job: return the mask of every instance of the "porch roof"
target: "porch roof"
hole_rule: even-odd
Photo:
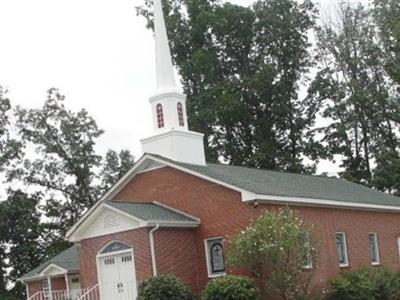
[[[34,269],[27,273],[18,280],[24,281],[36,279],[44,277],[43,272],[47,268],[52,265],[64,269],[68,273],[79,272],[80,268],[80,260],[77,247],[78,246],[74,245],[40,265]]]
[[[192,226],[198,226],[200,222],[199,219],[184,213],[162,205],[162,204],[156,202],[150,203],[127,202],[113,201],[108,201],[104,203],[109,205],[116,209],[124,212],[148,223],[163,224],[178,224]]]

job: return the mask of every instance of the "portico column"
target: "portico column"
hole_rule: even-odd
[[[47,276],[47,280],[49,288],[49,299],[52,300],[53,300],[53,295],[52,290],[51,279],[49,275]]]
[[[67,297],[70,297],[70,288],[69,284],[68,275],[66,272],[64,277],[65,279],[66,287]]]
[[[26,292],[27,298],[28,300],[30,296],[29,291],[29,287],[27,282],[25,282]]]

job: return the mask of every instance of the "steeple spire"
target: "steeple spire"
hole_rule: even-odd
[[[154,23],[155,41],[156,63],[156,77],[157,91],[166,90],[176,90],[176,83],[175,79],[174,72],[170,50],[168,40],[165,23],[164,16],[161,3],[161,0],[154,0]]]
[[[206,165],[203,141],[204,135],[196,132],[190,131],[188,127],[186,108],[186,99],[185,95],[179,92],[176,84],[164,18],[161,2],[161,0],[154,0],[154,18],[155,40],[156,64],[156,92],[150,99],[150,103],[152,108],[153,122],[155,134],[147,138],[141,140],[143,152],[157,154],[177,161],[200,165]]]

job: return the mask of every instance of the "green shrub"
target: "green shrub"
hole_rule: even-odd
[[[240,276],[223,276],[209,281],[204,290],[202,294],[202,300],[253,300],[257,299],[257,292],[255,288],[252,280],[248,278]]]
[[[141,283],[139,287],[138,294],[138,300],[188,300],[192,299],[188,290],[184,284],[174,275],[165,274],[167,275],[158,275],[151,278]]]
[[[369,269],[365,268],[358,271],[346,273],[338,277],[331,282],[332,287],[331,296],[330,298],[334,300],[400,300],[400,272],[393,272],[386,269]]]

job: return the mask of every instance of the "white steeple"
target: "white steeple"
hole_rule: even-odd
[[[194,132],[188,130],[188,126],[186,108],[186,96],[179,92],[176,84],[164,18],[161,2],[161,0],[154,0],[154,27],[155,43],[156,65],[156,92],[150,99],[153,118],[153,124],[155,135],[141,140],[143,152],[158,154],[177,161],[190,163],[194,164],[205,165],[205,158],[203,140],[203,134]]]
[[[177,91],[176,83],[174,73],[171,56],[167,35],[166,30],[163,12],[160,0],[154,0],[154,26],[155,38],[156,66],[156,77],[157,91],[161,92],[164,90],[168,90]]]

